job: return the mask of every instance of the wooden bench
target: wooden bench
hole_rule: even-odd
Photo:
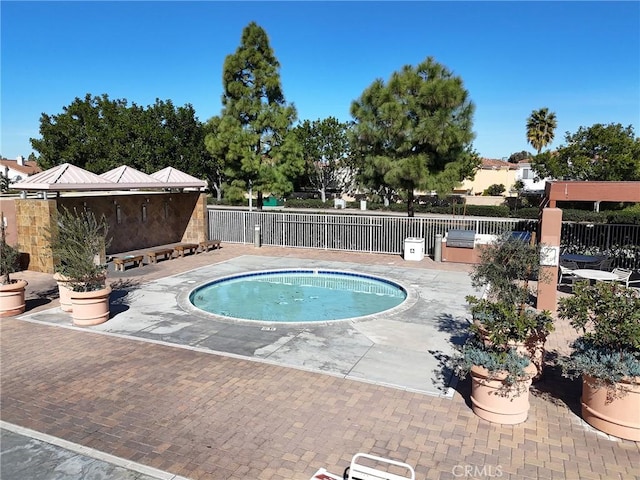
[[[216,239],[212,240],[211,240],[200,242],[199,245],[202,251],[206,251],[207,252],[211,249],[221,248],[221,241]]]
[[[184,254],[186,250],[190,253],[197,253],[197,249],[199,248],[199,244],[186,243],[183,243],[176,245],[173,248],[177,253],[179,257],[184,257]]]
[[[150,264],[156,264],[158,257],[165,259],[171,259],[173,254],[174,250],[173,248],[159,248],[161,249],[156,249],[145,252],[148,258]]]
[[[127,264],[131,263],[137,267],[142,266],[144,255],[128,255],[123,257],[116,257],[113,259],[114,267],[115,271],[124,271]]]

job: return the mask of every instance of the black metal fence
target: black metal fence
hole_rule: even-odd
[[[614,259],[612,267],[630,268],[636,270],[640,269],[640,225],[606,224],[598,224],[563,222],[561,237],[561,252],[568,253],[603,254]]]

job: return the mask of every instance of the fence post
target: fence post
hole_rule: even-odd
[[[435,236],[434,253],[434,261],[439,262],[443,261],[442,260],[442,234],[436,234]]]
[[[260,247],[261,245],[261,228],[259,224],[256,224],[254,230],[254,247]]]

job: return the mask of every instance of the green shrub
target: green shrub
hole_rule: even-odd
[[[540,312],[531,308],[522,308],[518,305],[502,301],[491,301],[470,296],[466,298],[471,308],[473,318],[481,322],[482,328],[486,333],[488,339],[495,344],[506,344],[510,341],[519,342],[525,342],[532,338],[539,339],[545,339],[554,329],[551,313],[547,311]],[[477,331],[480,327],[475,323],[471,328]]]
[[[640,204],[634,206],[625,208],[624,210],[608,212],[604,212],[607,214],[607,222],[611,224],[621,224],[640,225]]]
[[[492,206],[472,205],[466,205],[466,215],[473,216],[500,217],[509,217],[510,212],[509,208],[505,205]]]
[[[288,198],[285,203],[285,207],[294,208],[300,208],[321,209],[334,208],[334,203],[332,199],[328,199],[324,204],[321,199],[311,199],[313,198],[306,199]]]
[[[460,378],[465,378],[473,366],[485,367],[489,373],[489,379],[495,379],[498,375],[505,374],[503,388],[497,391],[502,395],[507,395],[513,392],[512,387],[516,385],[524,388],[524,385],[517,384],[517,381],[527,377],[526,368],[532,363],[529,357],[518,352],[512,348],[506,349],[494,346],[492,347],[485,345],[484,342],[475,336],[473,336],[466,342],[453,359],[453,369]]]
[[[583,210],[573,209],[562,209],[563,221],[579,222],[598,223],[606,223],[606,214],[603,212],[599,212]]]
[[[0,216],[0,285],[7,285],[12,283],[10,276],[10,274],[15,272],[18,267],[19,251],[6,242],[6,233],[3,220],[4,216],[4,212]]]
[[[207,197],[207,204],[211,205],[232,206],[244,206],[248,205],[248,199],[238,198],[223,198],[219,201],[213,197]]]
[[[503,184],[493,184],[483,191],[483,195],[486,196],[500,196],[501,194],[505,192],[506,188]]]
[[[621,393],[615,386],[622,378],[640,377],[640,297],[635,290],[613,282],[599,282],[592,286],[585,282],[577,282],[574,288],[574,295],[560,300],[558,312],[560,318],[569,320],[571,324],[581,335],[572,345],[573,351],[569,357],[563,358],[561,364],[565,375],[571,379],[584,374],[594,377],[597,381],[597,385],[607,387],[607,395],[611,398]]]
[[[510,210],[510,216],[515,218],[532,219],[537,219],[540,213],[539,208],[535,207],[528,207],[524,208],[520,208],[516,210]]]
[[[52,228],[47,229],[47,235],[50,242],[55,261],[55,271],[68,278],[69,285],[75,291],[93,291],[104,288],[106,275],[106,265],[96,263],[96,257],[108,248],[110,241],[106,236],[108,229],[108,224],[104,216],[97,220],[92,211],[69,211],[65,206],[58,213],[57,221]]]

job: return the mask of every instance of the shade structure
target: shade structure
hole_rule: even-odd
[[[172,188],[205,188],[207,183],[172,167],[167,167],[150,175],[154,178],[159,180]]]
[[[99,176],[117,184],[122,189],[144,189],[149,188],[151,189],[166,188],[165,184],[149,175],[146,174],[126,165],[121,166],[116,168],[102,174]]]
[[[22,190],[66,191],[114,190],[119,187],[113,182],[81,168],[68,163],[65,163],[44,171],[35,175],[28,177],[22,181],[11,185],[11,189]]]
[[[69,163],[65,163],[29,177],[12,185],[12,189],[27,191],[109,191],[151,189],[155,190],[178,189],[204,189],[207,183],[172,167],[168,167],[150,175],[146,174],[128,166],[124,165],[99,175],[93,173]]]

